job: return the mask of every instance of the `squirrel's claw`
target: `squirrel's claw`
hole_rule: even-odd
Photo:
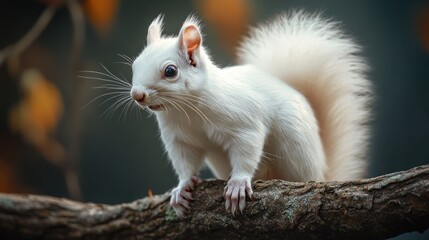
[[[226,201],[225,204],[225,208],[227,212],[231,212],[232,216],[240,212],[241,214],[244,210],[246,205],[246,195],[251,199],[253,193],[250,182],[250,178],[242,178],[238,179],[230,179],[224,189],[224,197]]]
[[[170,201],[170,205],[172,206],[176,213],[178,217],[182,219],[186,217],[187,214],[190,210],[190,201],[192,201],[193,200],[192,195],[192,191],[200,181],[198,177],[194,176],[191,178],[183,184],[181,184],[172,190],[171,195]]]

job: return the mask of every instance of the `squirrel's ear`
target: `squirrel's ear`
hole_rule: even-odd
[[[162,32],[163,19],[163,15],[161,13],[158,17],[153,20],[148,29],[147,40],[147,45],[151,45],[150,44],[159,40],[160,40]]]
[[[198,24],[195,19],[191,17],[187,19],[183,25],[181,30],[179,34],[179,47],[187,56],[192,66],[196,66],[196,64],[195,59],[199,57],[197,55],[199,52],[199,50],[202,43],[202,36],[199,29]]]

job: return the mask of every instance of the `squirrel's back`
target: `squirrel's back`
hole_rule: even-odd
[[[365,75],[367,67],[360,55],[360,49],[352,40],[344,35],[340,30],[337,23],[323,19],[318,15],[310,15],[301,11],[282,15],[273,21],[253,29],[250,35],[242,44],[239,50],[239,62],[243,64],[250,63],[280,78],[299,91],[305,96],[313,109],[319,124],[320,133],[327,160],[327,171],[325,175],[325,180],[346,180],[362,177],[367,164],[366,157],[369,134],[367,123],[370,116],[371,86]]]

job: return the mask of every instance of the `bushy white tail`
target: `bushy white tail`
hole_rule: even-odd
[[[239,60],[241,64],[252,64],[280,78],[299,91],[306,97],[312,107],[319,122],[320,132],[326,155],[328,169],[325,175],[326,181],[337,180],[346,180],[362,177],[366,167],[367,147],[369,133],[367,123],[370,116],[369,105],[371,101],[371,84],[365,77],[366,66],[359,54],[361,49],[341,32],[337,23],[321,18],[320,15],[312,15],[301,12],[293,12],[295,13],[282,15],[273,21],[253,29],[250,35],[242,44],[239,50]]]

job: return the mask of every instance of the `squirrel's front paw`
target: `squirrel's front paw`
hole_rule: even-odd
[[[231,212],[234,216],[238,211],[238,210],[242,213],[245,208],[246,202],[246,194],[250,198],[252,198],[253,192],[250,181],[250,178],[231,178],[228,182],[224,189],[224,197],[226,200],[225,207],[227,212]]]
[[[185,218],[190,209],[190,201],[193,200],[192,197],[192,191],[200,181],[195,175],[188,180],[182,183],[180,183],[177,187],[172,190],[171,194],[170,205],[172,206],[176,213],[179,218]]]

